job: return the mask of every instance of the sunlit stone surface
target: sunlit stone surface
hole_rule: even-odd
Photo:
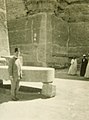
[[[5,0],[0,0],[0,56],[5,55],[9,55],[9,45],[8,36],[7,25],[6,12],[6,7]]]
[[[23,66],[22,69],[23,77],[22,81],[37,82],[47,82],[45,83],[53,82],[54,78],[54,74],[55,72],[53,68],[38,67]],[[4,79],[9,80],[8,67],[9,66],[0,66],[0,79]]]
[[[43,82],[42,92],[42,96],[43,95],[47,97],[54,97],[56,94],[56,86],[55,86],[52,84],[54,80],[54,74],[55,72],[53,68],[38,67],[23,66],[22,69],[23,76],[22,81],[23,81],[27,82],[25,81],[32,82]],[[8,67],[9,66],[0,66],[0,79],[9,80]]]

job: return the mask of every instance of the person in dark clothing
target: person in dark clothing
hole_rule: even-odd
[[[82,59],[80,71],[80,76],[84,76],[85,74],[88,61],[85,54],[84,54]]]
[[[8,67],[9,76],[11,81],[11,99],[15,101],[18,100],[17,95],[17,93],[19,89],[19,83],[22,78],[22,71],[21,67],[20,54],[20,49],[19,48],[15,48],[15,52],[12,58],[10,59]]]

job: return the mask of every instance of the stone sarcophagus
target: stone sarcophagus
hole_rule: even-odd
[[[42,95],[44,95],[48,97],[52,97],[55,96],[56,92],[56,87],[57,86],[53,85],[53,83],[55,76],[55,72],[54,68],[39,67],[24,66],[22,66],[22,70],[23,76],[22,81],[23,81],[27,82],[25,81],[33,82],[42,82],[43,83],[42,90]],[[8,66],[0,66],[0,79],[9,80]]]

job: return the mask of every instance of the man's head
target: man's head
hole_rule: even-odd
[[[20,54],[20,48],[15,48],[15,52],[14,50],[15,54],[15,55],[17,58]]]
[[[83,58],[84,57],[87,55],[83,54]]]
[[[87,55],[83,54],[83,58],[87,57],[85,56]]]

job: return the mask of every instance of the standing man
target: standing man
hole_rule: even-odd
[[[80,71],[80,76],[84,76],[85,74],[88,61],[85,54],[84,54],[82,59]]]
[[[19,48],[15,48],[14,54],[12,58],[10,59],[8,68],[9,72],[9,74],[11,82],[11,96],[12,100],[16,101],[17,100],[19,99],[17,98],[16,95],[19,89],[19,83],[22,77],[21,63],[19,58],[20,54],[20,49]]]

